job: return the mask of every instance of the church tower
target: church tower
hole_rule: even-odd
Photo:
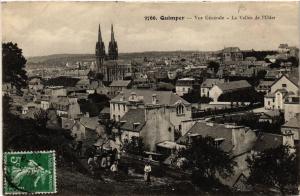
[[[113,25],[111,25],[111,41],[109,43],[108,54],[108,58],[111,60],[117,60],[118,58],[118,49],[117,42],[115,40],[113,28]]]
[[[96,44],[95,54],[96,58],[96,72],[99,73],[100,73],[103,65],[103,63],[105,56],[105,46],[103,40],[102,42],[102,38],[100,25],[99,23],[98,36],[98,40]]]

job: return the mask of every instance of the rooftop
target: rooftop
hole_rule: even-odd
[[[300,129],[300,115],[296,115],[296,117],[292,118],[287,122],[283,125],[281,126],[284,127],[292,128],[296,128]]]
[[[138,132],[141,131],[142,128],[145,124],[145,110],[140,108],[136,109],[132,109],[127,112],[120,120],[120,122],[124,121],[124,124],[121,125],[121,129],[126,130]],[[138,123],[136,125],[136,127],[134,127],[134,123]]]
[[[220,145],[221,149],[222,149],[226,152],[228,152],[232,150],[234,146],[233,144],[232,137],[232,129],[228,128],[224,128],[226,127],[222,124],[211,124],[214,126],[211,126],[208,124],[204,122],[197,122],[197,123],[193,125],[191,129],[183,136],[179,138],[177,142],[186,142],[189,136],[196,136],[200,135],[204,137],[208,137],[207,136],[217,139],[218,138],[224,138],[224,140]]]
[[[142,100],[144,103],[145,104],[152,104],[152,96],[155,95],[158,101],[158,104],[163,105],[173,105],[179,101],[186,105],[191,104],[185,100],[172,92],[173,91],[156,91],[152,90],[128,89],[124,89],[124,90],[110,101],[115,102],[119,102],[123,93],[124,99],[124,100],[128,101],[129,97],[134,93],[137,97],[142,98]]]
[[[275,148],[283,144],[283,135],[270,133],[260,132],[262,133],[259,133],[258,137],[254,145],[253,150],[260,152],[266,150],[266,149]]]
[[[234,81],[222,83],[217,84],[217,86],[224,92],[222,93],[227,92],[238,90],[241,89],[249,88],[253,87],[245,80],[241,80],[237,81]]]
[[[114,80],[110,85],[110,87],[128,87],[131,82],[131,80]]]

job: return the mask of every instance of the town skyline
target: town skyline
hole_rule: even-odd
[[[101,24],[102,36],[106,47],[110,38],[110,25],[114,23],[115,35],[116,39],[119,43],[119,53],[137,53],[157,51],[161,52],[174,51],[215,51],[227,47],[236,46],[243,50],[272,50],[282,43],[286,43],[291,46],[299,47],[299,30],[297,26],[297,18],[299,14],[299,8],[292,3],[276,3],[225,3],[223,7],[219,7],[220,3],[208,4],[202,3],[190,4],[189,14],[177,4],[173,5],[172,10],[167,8],[165,4],[156,5],[148,3],[143,5],[136,3],[124,5],[120,3],[105,3],[95,7],[96,2],[91,4],[83,3],[8,3],[3,5],[3,27],[2,38],[3,42],[15,42],[22,48],[25,56],[29,57],[56,54],[93,54],[95,49],[95,43],[97,39],[98,25]],[[144,16],[153,15],[158,17],[162,15],[169,16],[175,16],[194,17],[194,15],[223,16],[230,16],[238,13],[244,16],[258,14],[274,15],[277,19],[256,22],[252,21],[200,21],[202,22],[188,20],[184,21],[145,21]],[[284,6],[289,12],[280,13],[278,8]]]

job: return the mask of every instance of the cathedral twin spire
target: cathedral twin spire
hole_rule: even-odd
[[[104,59],[106,56],[105,51],[105,47],[104,43],[102,39],[101,28],[99,23],[98,36],[98,40],[96,44],[96,54],[97,64],[102,64]],[[111,39],[109,43],[108,52],[108,59],[111,60],[117,60],[118,58],[118,48],[117,43],[115,40],[114,34],[113,25],[111,25]]]

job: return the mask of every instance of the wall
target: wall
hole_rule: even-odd
[[[253,130],[243,127],[232,128],[232,137],[234,145],[233,151],[234,149],[234,154],[239,154],[244,153],[252,149],[253,146],[257,138],[255,133]]]
[[[270,110],[274,109],[275,106],[273,100],[275,98],[265,97],[264,98],[264,108]]]
[[[67,96],[67,90],[63,88],[59,88],[61,89],[52,89],[51,94],[53,96]]]
[[[188,92],[192,90],[192,86],[176,86],[176,94],[179,96],[183,96],[185,94],[190,93]]]
[[[201,90],[200,96],[201,94],[201,97],[209,97],[209,92],[210,88],[205,88],[201,87],[200,91]]]
[[[215,103],[216,102],[217,102],[219,97],[222,93],[222,90],[216,85],[210,89],[209,93],[209,97],[213,99]]]
[[[284,106],[283,101],[283,94],[279,92],[278,91],[275,95],[275,104],[274,102],[275,109],[284,109],[283,106]]]
[[[184,106],[184,114],[178,115],[177,115],[176,111],[176,107],[172,107],[166,108],[166,112],[170,114],[168,114],[169,116],[169,120],[175,127],[175,128],[179,130],[179,124],[180,126],[182,121],[190,120],[192,117],[191,106]]]
[[[288,89],[286,90],[291,91],[295,93],[296,95],[299,89],[297,89],[299,88],[284,76],[274,84],[271,87],[271,93],[274,93],[276,90],[281,89]],[[282,87],[282,84],[286,84],[286,87]]]
[[[285,103],[284,105],[285,111],[284,109],[284,114],[285,120],[286,122],[290,120],[290,119],[295,117],[296,115],[296,114],[300,113],[300,104],[298,103]]]
[[[174,127],[169,120],[169,117],[166,111],[163,107],[154,107],[152,108],[146,108],[146,123],[142,130],[140,134],[147,149],[147,150],[154,151],[156,150],[156,144],[165,141],[174,141]]]
[[[69,105],[68,116],[68,117],[73,118],[75,118],[81,113],[79,104],[76,102],[77,103],[72,103]]]
[[[196,122],[202,121],[204,120],[186,120],[188,121],[183,121],[181,122],[182,128],[181,132],[183,136],[184,135],[185,135]]]
[[[121,119],[125,114],[126,113],[128,112],[128,108],[125,102],[111,102],[110,105],[110,118],[113,119],[114,114],[117,121],[119,121],[118,117],[119,115]],[[125,106],[125,111],[124,109]]]

